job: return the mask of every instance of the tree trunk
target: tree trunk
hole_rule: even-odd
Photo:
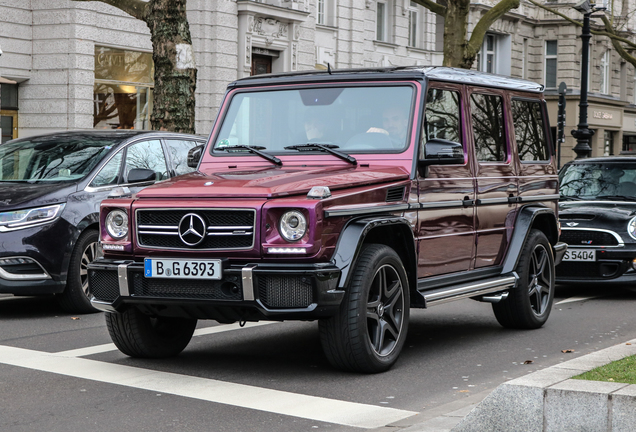
[[[145,18],[146,23],[150,29],[153,48],[153,53],[155,86],[153,108],[151,122],[153,130],[164,130],[189,133],[195,133],[195,95],[197,72],[193,55],[192,42],[186,12],[186,0],[150,0]]]
[[[467,39],[468,16],[469,12],[470,2],[466,0],[449,0],[447,6],[444,23],[444,54],[443,65],[450,67],[462,67],[466,63],[464,59],[465,55]],[[468,65],[468,69],[472,66],[472,62]]]

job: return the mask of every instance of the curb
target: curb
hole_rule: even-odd
[[[453,428],[452,432],[512,431],[539,432],[555,432],[581,430],[617,432],[636,432],[636,386],[623,383],[577,380],[569,378],[620,359],[636,354],[636,339],[624,343],[611,347],[535,372],[500,385],[469,413]]]

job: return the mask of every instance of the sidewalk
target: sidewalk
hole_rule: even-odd
[[[413,418],[392,424],[390,430],[402,432],[476,432],[488,431],[507,432],[560,432],[566,430],[593,430],[597,432],[636,432],[636,386],[620,383],[574,380],[570,378],[595,368],[631,355],[636,355],[636,339],[561,363],[504,383],[491,392],[485,392],[436,408],[417,417],[417,424],[413,424]]]

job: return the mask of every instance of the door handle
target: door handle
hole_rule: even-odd
[[[468,196],[465,196],[462,202],[463,206],[466,207],[473,206],[474,202],[474,200],[469,198]]]

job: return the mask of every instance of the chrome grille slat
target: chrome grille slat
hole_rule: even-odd
[[[208,208],[178,209],[137,209],[135,213],[137,224],[137,242],[139,246],[154,249],[187,250],[246,250],[253,248],[255,233],[255,219],[256,211],[252,209],[212,209]],[[179,224],[182,218],[189,213],[197,214],[205,221],[206,229],[205,237],[201,243],[195,246],[189,246],[183,242],[179,233]]]

